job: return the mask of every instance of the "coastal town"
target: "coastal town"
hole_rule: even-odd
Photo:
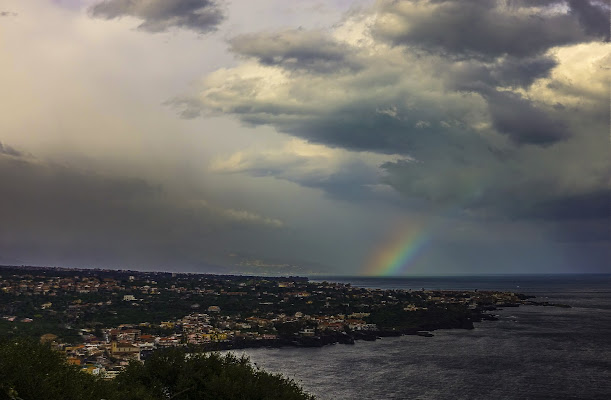
[[[80,366],[85,372],[110,378],[118,374],[131,360],[144,360],[159,348],[183,347],[189,351],[221,350],[254,347],[302,346],[311,347],[337,343],[353,344],[355,340],[375,340],[381,337],[405,335],[434,336],[429,332],[444,328],[473,329],[476,322],[496,319],[490,312],[500,307],[514,307],[525,304],[544,305],[518,293],[481,291],[395,290],[367,289],[340,283],[311,281],[302,277],[265,277],[83,269],[24,267],[0,267],[0,337],[33,337],[65,353],[68,362]]]

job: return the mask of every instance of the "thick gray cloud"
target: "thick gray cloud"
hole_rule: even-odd
[[[282,32],[268,33],[260,33],[238,36],[230,40],[231,50],[242,56],[255,58],[263,65],[276,65],[289,70],[310,70],[315,73],[336,72],[342,71],[348,72],[360,69],[360,65],[354,56],[355,51],[345,43],[339,43],[321,31],[287,30]]]
[[[14,96],[4,96],[0,163],[0,262],[195,270],[215,265],[267,268],[277,274],[286,267],[313,265],[320,269],[353,273],[398,229],[433,238],[422,258],[410,264],[410,271],[425,273],[568,271],[575,265],[591,270],[608,270],[609,222],[605,201],[611,182],[608,156],[609,74],[603,2],[545,0],[435,1],[378,1],[369,8],[353,9],[340,20],[337,10],[313,11],[313,4],[285,5],[282,1],[246,2],[164,1],[90,1],[89,16],[123,21],[118,25],[83,16],[82,1],[20,2],[16,10],[26,24],[3,23],[8,38],[1,50],[6,67],[0,79]],[[223,32],[200,41],[194,34],[169,35],[162,40],[125,28],[125,24],[150,32],[171,31],[208,32],[216,27]],[[182,121],[160,103],[176,95],[168,104],[183,106]],[[220,25],[219,7],[227,11],[228,22]],[[198,6],[210,15],[198,15]]]
[[[503,57],[490,62],[486,62],[472,59],[458,61],[451,64],[447,78],[448,87],[452,89],[470,91],[480,92],[484,90],[491,90],[495,87],[499,86],[504,87],[529,87],[535,80],[546,77],[549,73],[557,64],[557,60],[549,56],[536,56],[523,58],[513,57]]]
[[[484,95],[487,101],[493,125],[500,132],[509,136],[511,140],[518,144],[526,144],[547,145],[567,138],[570,134],[565,124],[551,112],[542,109],[538,107],[530,101],[516,94],[506,92],[492,91]]]
[[[448,89],[459,91],[478,93],[486,101],[492,125],[498,132],[506,135],[516,144],[548,145],[555,142],[567,139],[571,134],[554,108],[549,107],[545,109],[519,94],[505,89],[508,88],[517,89],[527,88],[539,79],[548,77],[551,70],[557,66],[557,60],[550,56],[539,56],[522,58],[505,56],[490,62],[484,62],[476,60],[463,60],[451,63],[446,76],[446,82]],[[498,87],[506,88],[498,91]]]
[[[571,9],[571,13],[577,16],[586,33],[594,37],[602,38],[606,41],[609,41],[610,35],[609,2],[586,0],[569,0],[568,3]]]
[[[527,89],[536,81],[547,77],[559,63],[553,53],[543,53],[555,45],[575,43],[548,41],[535,51],[499,51],[482,58],[457,58],[443,51],[439,54],[420,53],[412,48],[404,52],[385,48],[378,29],[381,25],[394,32],[405,24],[411,27],[420,24],[436,29],[446,29],[444,24],[431,22],[446,8],[456,11],[456,18],[470,18],[471,13],[493,13],[501,22],[494,31],[513,46],[529,45],[543,36],[520,28],[522,18],[534,27],[549,25],[555,31],[568,33],[565,19],[575,26],[580,41],[592,41],[600,38],[585,35],[573,8],[563,10],[558,2],[507,2],[402,1],[398,2],[381,2],[374,10],[376,16],[359,39],[353,39],[354,33],[342,33],[342,26],[333,34],[302,30],[241,35],[231,40],[231,50],[239,55],[256,60],[259,65],[272,68],[268,74],[237,69],[218,77],[198,99],[187,97],[174,103],[182,105],[184,118],[201,115],[202,107],[208,111],[233,114],[248,125],[273,125],[280,131],[321,143],[355,150],[408,154],[417,158],[438,144],[470,142],[482,149],[488,148],[479,134],[473,134],[473,127],[488,122],[498,132],[517,144],[546,145],[565,140],[573,134],[556,111],[562,104],[546,105],[534,101],[516,91]],[[447,33],[457,41],[453,46],[456,53],[464,52],[460,40],[469,41],[470,30],[448,28]],[[504,47],[495,36],[479,32],[472,36],[496,51]],[[590,4],[587,13],[602,13],[603,8]],[[530,39],[517,40],[513,32],[526,32]],[[435,47],[425,42],[421,45],[431,50]],[[423,36],[428,39],[436,34],[430,32]]]
[[[552,47],[596,40],[608,39],[609,31],[608,8],[583,0],[569,1],[569,12],[562,12],[561,8],[567,4],[563,0],[538,2],[518,1],[511,2],[466,0],[407,0],[405,1],[384,1],[381,10],[383,17],[378,20],[375,30],[379,37],[389,41],[395,45],[407,45],[430,51],[436,51],[462,57],[482,57],[486,58],[507,55],[522,57],[540,54]]]
[[[550,171],[531,171],[534,165],[521,165],[515,160],[460,165],[453,163],[434,163],[428,165],[412,162],[401,162],[387,163],[382,166],[389,174],[384,180],[408,199],[424,199],[423,209],[439,210],[443,213],[450,213],[466,220],[475,221],[485,225],[493,221],[524,221],[543,230],[549,238],[555,241],[582,243],[587,242],[608,243],[611,239],[611,170],[608,166],[596,171],[601,175],[594,178],[598,183],[585,185],[580,188],[567,188],[564,182]],[[547,176],[534,176],[542,173]]]
[[[381,2],[372,9],[348,18],[327,35],[300,30],[286,32],[242,35],[235,39],[231,50],[250,59],[234,68],[219,70],[205,77],[200,95],[189,98],[189,114],[231,114],[247,125],[269,125],[282,132],[328,146],[355,151],[397,155],[400,160],[380,162],[384,175],[367,175],[353,165],[338,175],[312,175],[286,163],[270,169],[269,159],[252,157],[250,165],[235,171],[257,176],[272,176],[305,186],[321,188],[334,197],[345,199],[363,199],[354,193],[358,180],[373,188],[376,178],[404,196],[406,208],[436,211],[454,209],[463,218],[529,221],[547,230],[552,238],[566,240],[609,240],[600,227],[609,222],[608,209],[600,206],[611,180],[606,147],[608,122],[608,78],[604,73],[605,53],[600,27],[585,29],[585,25],[600,26],[596,16],[607,9],[592,2],[585,6],[544,0],[536,2],[412,1]],[[338,63],[332,68],[315,68],[312,60],[332,62]],[[350,70],[341,66],[344,60],[358,60],[359,69]],[[568,208],[596,209],[595,216],[583,211],[568,215]],[[276,37],[279,43],[271,44],[265,40]],[[570,235],[571,229],[584,235]]]
[[[422,66],[417,64],[410,66],[408,60],[383,59],[383,55],[373,55],[367,59],[367,68],[350,74],[321,74],[312,77],[312,71],[300,73],[291,69],[291,76],[287,78],[275,69],[261,76],[242,76],[239,71],[221,71],[210,78],[211,87],[196,101],[192,98],[186,103],[178,101],[186,106],[183,115],[194,116],[202,111],[228,113],[235,115],[243,122],[250,125],[271,125],[280,131],[304,138],[311,141],[358,151],[374,151],[390,154],[426,151],[435,143],[446,141],[456,142],[465,130],[464,120],[470,117],[469,105],[482,101],[471,95],[460,93],[445,93],[439,81],[433,77],[420,75]],[[465,140],[478,140],[473,137]]]
[[[266,152],[244,151],[235,153],[214,163],[212,167],[214,172],[226,174],[247,174],[254,177],[272,177],[294,183],[304,187],[319,189],[331,197],[344,200],[357,201],[392,198],[393,192],[388,186],[381,184],[380,179],[382,171],[378,168],[381,163],[394,160],[398,157],[367,153],[355,153],[340,149],[333,149],[320,145],[316,145],[294,139],[283,147],[276,149],[270,149]]]
[[[216,265],[230,265],[227,256],[235,247],[240,248],[244,238],[254,235],[273,235],[284,226],[281,221],[244,210],[219,207],[209,203],[198,193],[180,193],[135,177],[105,175],[67,165],[45,162],[3,146],[0,155],[0,221],[0,254],[6,259],[17,259],[27,263],[72,265],[77,266],[144,266],[150,268],[209,270]]]
[[[538,218],[558,220],[580,220],[597,219],[602,220],[611,216],[611,188],[609,189],[602,189],[592,192],[566,196],[537,204],[537,205],[530,210],[532,216]],[[607,226],[607,239],[611,233],[611,226]]]
[[[214,0],[105,0],[91,7],[90,11],[92,16],[107,19],[112,19],[129,16],[144,20],[137,28],[149,32],[163,32],[171,28],[180,28],[189,29],[201,33],[208,33],[216,30],[218,26],[225,18],[221,6]]]

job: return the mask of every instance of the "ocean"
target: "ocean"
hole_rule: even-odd
[[[355,399],[611,399],[611,275],[543,275],[537,276],[438,277],[398,278],[362,278],[328,277],[311,279],[350,283],[354,286],[389,289],[503,290],[535,295],[535,300],[567,304],[573,308],[525,306],[494,311],[500,320],[477,323],[474,330],[434,330],[434,337],[409,336],[386,338],[373,342],[357,341],[355,345],[337,345],[315,348],[249,349],[235,353],[245,354],[259,367],[292,378],[320,400]]]

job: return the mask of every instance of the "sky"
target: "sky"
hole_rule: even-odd
[[[432,275],[611,272],[610,55],[608,2],[593,0],[302,0],[290,2],[279,0],[0,0],[0,264],[280,275]]]

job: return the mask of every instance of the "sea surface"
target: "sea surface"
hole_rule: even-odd
[[[538,296],[535,300],[567,304],[573,308],[525,306],[494,311],[500,320],[477,323],[474,330],[434,330],[434,337],[407,336],[383,339],[373,342],[357,341],[355,345],[335,345],[317,348],[250,349],[235,353],[247,355],[257,366],[292,378],[320,400],[351,399],[611,399],[611,275],[547,275],[543,276],[502,276],[439,278],[360,278],[330,277],[312,279],[350,283],[354,286],[389,289],[499,290],[519,292]]]

